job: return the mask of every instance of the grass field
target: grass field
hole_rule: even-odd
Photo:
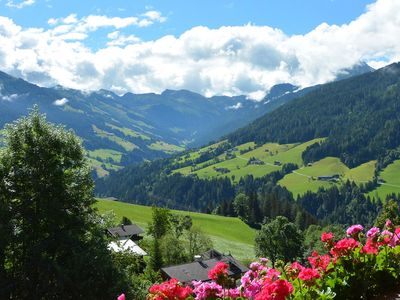
[[[102,162],[96,159],[89,157],[88,158],[89,166],[94,169],[98,177],[103,177],[109,175],[109,171],[107,170],[119,170],[123,167],[116,165],[106,162]]]
[[[332,157],[328,157],[314,163],[310,166],[304,167],[294,171],[293,173],[287,175],[281,180],[277,183],[280,185],[287,188],[296,197],[303,194],[308,191],[316,192],[321,186],[327,188],[331,187],[334,183],[324,181],[316,180],[316,177],[321,176],[327,176],[331,175],[338,174],[342,176],[346,174],[349,170],[349,168],[341,162],[339,158]]]
[[[97,136],[108,139],[109,140],[119,145],[127,151],[131,151],[139,147],[136,146],[136,145],[117,136],[112,133],[108,132],[105,131],[98,128],[94,125],[91,126],[93,126],[93,130]]]
[[[119,163],[121,162],[122,154],[121,152],[110,149],[95,149],[97,150],[89,151],[88,152],[88,156],[94,159],[100,160],[104,162],[106,162],[110,159],[115,163]]]
[[[372,180],[374,175],[376,163],[376,161],[375,160],[363,164],[359,166],[349,170],[344,176],[344,180],[348,180],[353,181],[357,183],[364,183]]]
[[[197,150],[193,150],[186,154],[179,157],[176,161],[176,162],[181,163],[183,163],[187,161],[192,161],[199,157],[201,154],[210,150],[212,150],[216,148],[220,145],[226,142],[226,140],[222,140],[222,141],[216,143],[208,146],[203,147]]]
[[[174,153],[183,151],[185,149],[182,147],[171,144],[166,143],[161,141],[158,141],[148,145],[148,148],[154,150],[158,151],[162,151],[169,154],[173,154]]]
[[[140,138],[143,140],[150,140],[150,137],[135,131],[128,128],[123,127],[119,127],[108,123],[106,123],[107,126],[122,133],[126,136],[129,136],[135,138]]]
[[[395,162],[387,166],[380,174],[379,178],[385,182],[379,186],[379,187],[367,194],[371,197],[379,197],[383,200],[385,200],[387,195],[394,193],[400,193],[400,160],[396,160]]]
[[[333,183],[315,180],[312,180],[311,178],[294,173],[292,173],[287,175],[281,180],[278,183],[280,186],[285,187],[292,192],[294,197],[296,198],[301,195],[308,191],[316,192],[321,187],[330,188],[333,184]]]
[[[226,217],[190,212],[173,210],[172,212],[177,214],[190,215],[193,220],[193,225],[200,228],[213,240],[215,248],[226,253],[230,252],[236,257],[241,260],[254,258],[254,243],[255,231],[237,218]],[[148,222],[151,221],[151,216],[152,212],[151,207],[124,203],[110,200],[99,199],[96,205],[100,213],[112,210],[120,220],[124,215],[142,227],[147,227]]]

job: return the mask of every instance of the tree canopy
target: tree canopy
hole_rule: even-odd
[[[80,141],[73,132],[47,122],[45,117],[35,109],[27,116],[5,127],[5,147],[0,156],[0,229],[1,233],[0,252],[1,298],[12,299],[104,299],[113,297],[122,286],[118,286],[119,274],[113,265],[104,234],[95,221],[96,217],[94,209],[93,184]]]
[[[303,239],[302,234],[295,224],[290,222],[286,217],[278,216],[272,221],[262,226],[261,230],[257,234],[255,241],[256,254],[260,257],[267,257],[271,260],[273,264],[279,259],[287,262],[292,261],[299,257],[302,257],[303,251],[302,252]]]

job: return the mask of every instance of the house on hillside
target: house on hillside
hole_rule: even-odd
[[[338,174],[333,174],[335,175],[319,176],[317,178],[318,180],[323,181],[337,181],[340,177],[340,175]]]
[[[218,167],[219,168],[214,167],[214,169],[215,171],[220,173],[225,174],[230,172],[230,170],[226,168]]]
[[[265,162],[260,160],[256,158],[250,158],[248,162],[248,165],[264,165],[265,163]]]
[[[225,262],[228,266],[228,276],[236,280],[240,278],[244,273],[248,271],[248,268],[243,265],[232,256],[230,255],[225,255],[213,249],[206,252],[201,255],[195,256],[195,261],[189,263],[178,265],[166,267],[161,269],[161,274],[164,280],[168,280],[172,278],[178,279],[181,283],[190,285],[193,281],[201,281],[205,282],[210,280],[208,277],[208,272],[219,262]]]
[[[138,246],[137,242],[144,238],[140,234],[144,233],[144,230],[135,224],[129,225],[123,225],[116,227],[107,229],[108,234],[114,237],[116,240],[111,242],[108,246],[109,249],[115,251],[115,252],[128,251],[138,255],[143,256],[148,255],[145,251]]]

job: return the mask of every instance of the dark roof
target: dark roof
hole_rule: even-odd
[[[224,262],[229,265],[228,272],[228,276],[232,276],[234,277],[248,271],[248,268],[244,266],[234,258],[230,255],[224,255],[215,250],[210,250],[203,254],[201,260],[185,264],[167,267],[161,269],[162,272],[170,278],[174,278],[178,279],[182,284],[190,283],[194,280],[199,281],[209,281],[208,272],[219,262]]]
[[[109,228],[108,231],[112,236],[117,237],[131,237],[131,236],[140,234],[144,232],[144,230],[135,224],[130,224],[132,225],[122,225],[118,227],[113,228]]]

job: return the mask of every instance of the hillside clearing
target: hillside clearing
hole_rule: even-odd
[[[380,174],[379,179],[382,183],[374,190],[367,194],[371,197],[379,197],[383,200],[385,200],[387,196],[393,193],[400,193],[400,160],[396,160],[396,161],[386,167]]]
[[[198,227],[213,240],[215,248],[226,253],[231,253],[240,260],[254,258],[254,239],[256,231],[252,229],[244,223],[239,218],[225,217],[191,212],[172,210],[173,213],[184,215],[190,215],[193,220],[193,225]],[[152,208],[148,206],[137,205],[102,199],[98,199],[96,206],[101,213],[112,210],[116,215],[119,221],[124,216],[128,217],[132,221],[145,228],[151,220],[152,212]]]

